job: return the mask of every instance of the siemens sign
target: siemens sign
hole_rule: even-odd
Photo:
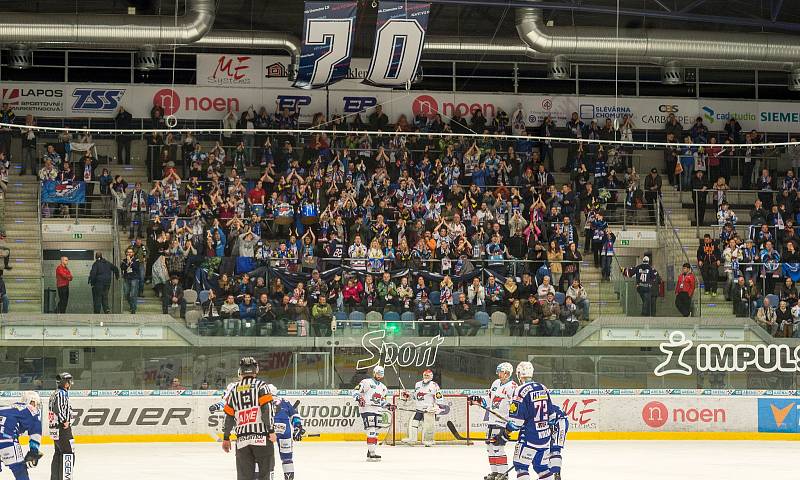
[[[787,123],[800,123],[800,112],[777,112],[774,111],[770,112],[760,112],[760,121],[764,122]]]

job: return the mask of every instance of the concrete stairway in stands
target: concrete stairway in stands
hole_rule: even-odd
[[[19,176],[21,164],[13,163],[11,167],[8,189],[5,200],[5,223],[7,238],[0,244],[11,249],[11,269],[3,272],[10,302],[10,313],[42,313],[42,301],[41,230],[38,217],[38,200],[37,196],[38,180],[34,175]]]

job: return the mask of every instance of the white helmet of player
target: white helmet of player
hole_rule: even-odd
[[[497,366],[496,373],[500,377],[502,373],[504,378],[509,378],[513,375],[514,369],[512,364],[508,362],[503,362]]]
[[[433,373],[430,369],[426,369],[423,373],[423,381],[426,383],[431,381],[432,379],[433,381]]]
[[[378,365],[373,368],[373,377],[379,380],[385,377],[385,372],[384,367]]]
[[[20,399],[20,403],[27,405],[33,405],[37,409],[41,409],[42,403],[40,396],[37,392],[33,391],[26,391],[22,393]]]
[[[522,383],[533,378],[534,368],[531,362],[524,361],[519,363],[516,369],[516,373],[518,380]]]
[[[278,389],[275,385],[271,384],[268,384],[268,387],[267,387],[270,394],[274,399],[277,399],[278,397]]]

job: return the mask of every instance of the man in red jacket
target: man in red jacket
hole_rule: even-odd
[[[692,297],[696,287],[697,283],[695,275],[692,272],[691,265],[688,263],[684,263],[682,272],[678,277],[675,290],[676,296],[675,303],[676,307],[685,318],[691,315],[692,305]]]
[[[59,300],[58,303],[57,313],[66,313],[69,296],[69,284],[74,279],[67,265],[69,260],[66,256],[62,256],[60,263],[56,268],[55,272],[56,276],[56,283]]]

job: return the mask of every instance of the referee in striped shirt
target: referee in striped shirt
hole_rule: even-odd
[[[69,391],[71,387],[73,376],[65,371],[56,377],[58,388],[50,395],[48,422],[51,436],[54,441],[54,452],[51,467],[51,480],[61,480],[73,478],[74,459],[74,441],[71,428],[72,412],[69,397]]]
[[[240,360],[239,379],[230,391],[223,409],[226,415],[224,424],[222,449],[227,453],[231,448],[230,435],[233,430],[236,435],[236,460],[238,480],[262,480],[271,479],[275,463],[273,444],[277,442],[274,426],[274,413],[272,399],[267,383],[256,378],[259,370],[258,364],[253,357],[245,357]]]

